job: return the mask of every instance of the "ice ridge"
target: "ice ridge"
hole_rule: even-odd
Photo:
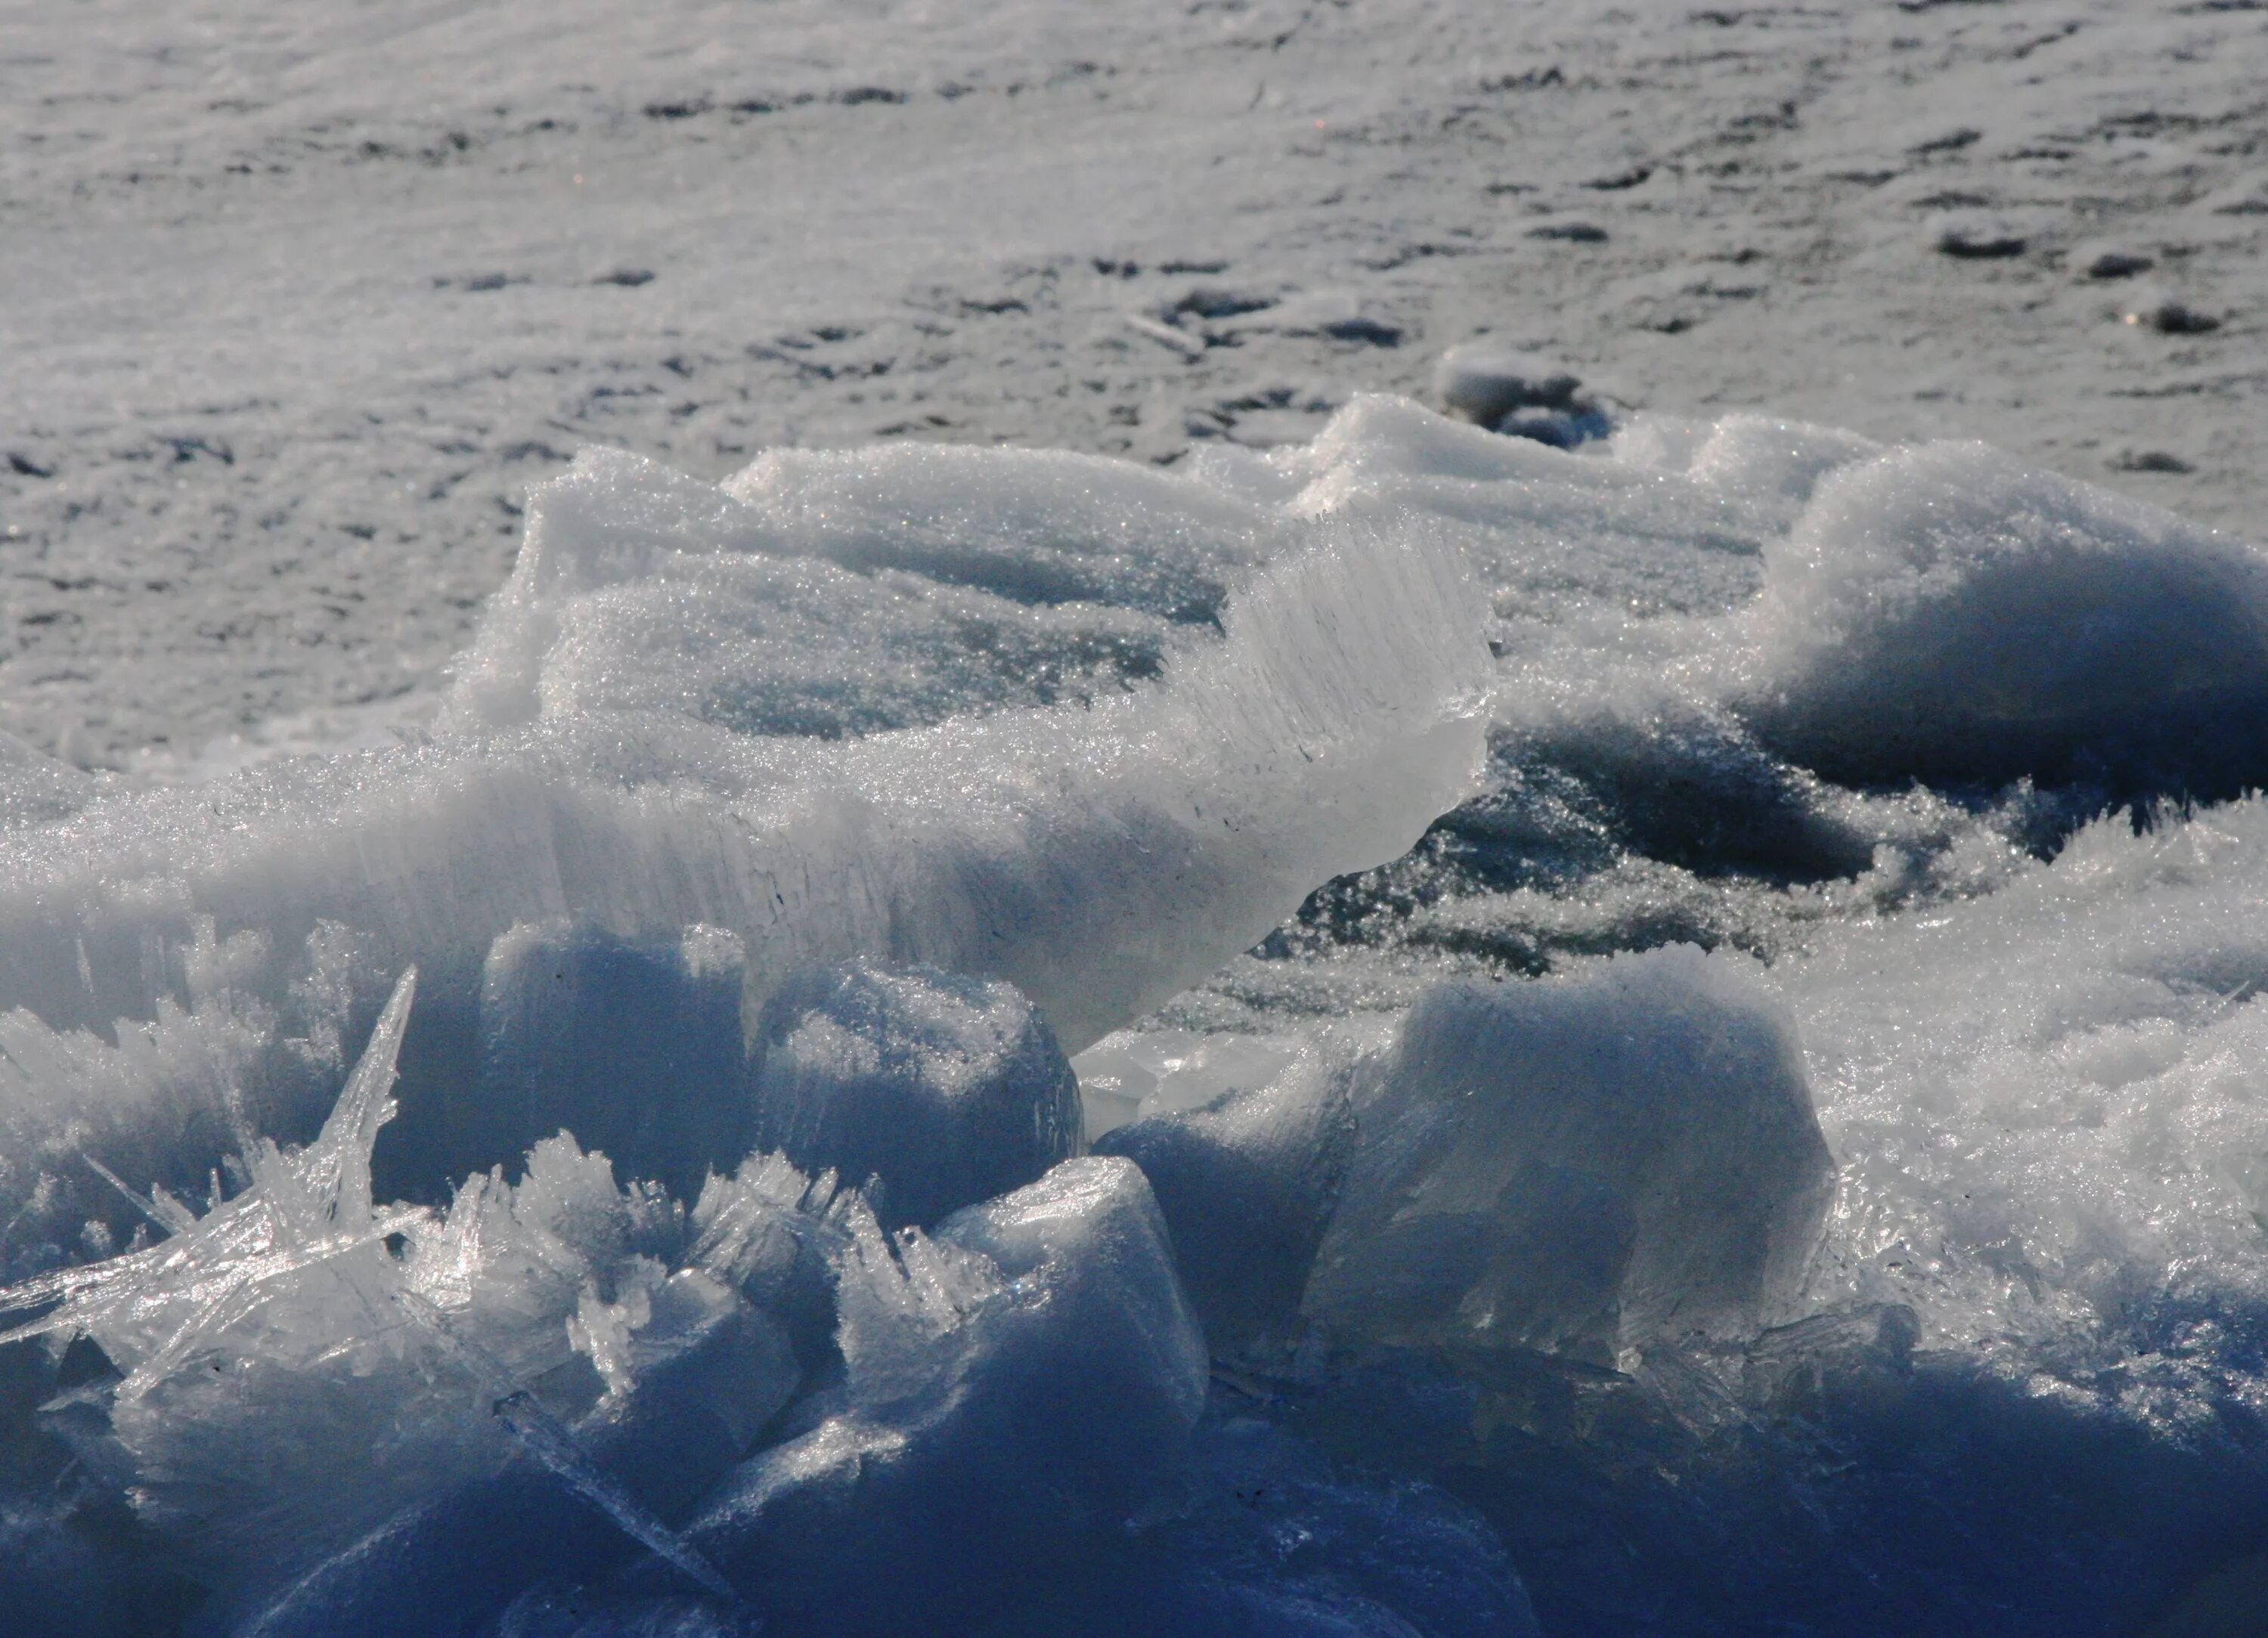
[[[1167,471],[1038,452],[775,452],[720,486],[600,453],[534,496],[526,543],[428,736],[165,792],[0,752],[0,1584],[30,1631],[97,1638],[451,1632],[506,1638],[766,1631],[1426,1634],[2153,1630],[2268,1543],[2268,1188],[2257,999],[2267,973],[2268,655],[2268,577],[2255,547],[1968,444],[1901,447],[1771,418],[1627,416],[1567,449],[1534,434],[1575,407],[1548,363],[1478,349],[1443,376],[1471,424],[1359,395],[1303,446],[1201,449]]]

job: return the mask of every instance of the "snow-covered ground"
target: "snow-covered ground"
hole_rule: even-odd
[[[2268,364],[2268,13],[2254,4],[1850,0],[1807,7],[776,4],[565,4],[0,10],[0,1605],[39,1635],[993,1634],[2257,1633],[2268,1568],[2268,591],[2259,503]]]
[[[2263,465],[2263,18],[2242,5],[2140,3],[1523,5],[1136,3],[1104,7],[806,3],[149,6],[121,0],[0,12],[0,527],[7,535],[0,726],[94,766],[161,746],[173,771],[218,735],[428,689],[511,562],[527,486],[594,441],[717,477],[767,447],[915,437],[1170,457],[1197,439],[1300,437],[1355,389],[1419,389],[1439,349],[1484,330],[1548,348],[1631,403],[1672,410],[1755,408],[1896,438],[1966,435],[2224,525],[2250,518]],[[2119,320],[2139,284],[2156,283],[2219,329],[2176,334]],[[1935,248],[1945,230],[1979,214],[2006,218],[2021,253],[1962,260]],[[2103,247],[2155,263],[2133,279],[2084,277]],[[271,740],[328,731],[287,720]]]

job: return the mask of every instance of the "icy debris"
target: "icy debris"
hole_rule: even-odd
[[[2080,825],[2105,799],[2228,793],[2268,777],[2268,584],[2252,549],[1965,445],[1896,449],[1792,422],[1636,416],[1580,454],[1365,396],[1300,447],[1197,450],[1171,472],[974,451],[776,455],[721,489],[619,457],[585,461],[556,487],[431,740],[148,795],[106,781],[62,821],[0,826],[0,1218],[23,1329],[95,1339],[0,1377],[0,1539],[99,1618],[185,1565],[217,1590],[198,1620],[309,1633],[478,1625],[495,1635],[1036,1623],[1079,1631],[1523,1632],[1509,1572],[1439,1481],[1509,1542],[1546,1612],[1610,1630],[1781,1617],[1845,1630],[1975,1629],[2018,1607],[2124,1629],[2268,1512],[2256,1429],[2268,1254],[2262,1060],[2268,811],[2255,800]],[[1202,1318],[1239,1409],[1329,1449],[1189,1443],[1206,1376]],[[1725,954],[1590,955],[1688,937],[1770,951],[1760,974]],[[372,1047],[326,1124],[349,1042],[378,1016]],[[782,1142],[826,1174],[745,1149],[778,1111]],[[923,1232],[889,1225],[1033,1178]],[[1538,982],[1440,985],[1445,972],[1552,970]],[[404,1108],[370,1172],[398,1051]],[[1210,988],[1143,1015],[1266,936]],[[1086,1076],[1077,1106],[1042,1011]],[[416,957],[417,1013],[384,981]]]
[[[858,963],[799,975],[775,992],[756,1026],[755,1124],[758,1142],[808,1172],[831,1170],[864,1188],[887,1224],[933,1223],[949,1213],[1031,1183],[1080,1150],[1082,1136],[1078,1082],[1046,1022],[1013,986],[917,966],[899,971]]]
[[[1694,635],[1655,616],[1729,613],[1754,597],[1763,544],[1784,529],[1785,504],[1765,507],[1715,482],[1634,461],[1583,456],[1447,420],[1406,400],[1358,394],[1307,445],[1256,456],[1221,449],[1201,452],[1192,474],[1249,495],[1267,496],[1295,516],[1425,521],[1430,533],[1460,548],[1490,604],[1489,638],[1499,653],[1498,711],[1533,709],[1575,688],[1614,682],[1643,665],[1658,692],[1664,661],[1690,657]]]
[[[741,734],[839,738],[932,724],[952,716],[1115,695],[1160,674],[1177,640],[1177,621],[1141,609],[1092,601],[1032,603],[978,585],[943,584],[893,568],[864,574],[812,559],[711,555],[664,564],[651,578],[589,594],[565,610],[544,669],[543,694],[548,711],[624,709],[683,713]]]
[[[1555,448],[1566,449],[1610,435],[1614,423],[1594,398],[1582,394],[1580,378],[1572,371],[1532,354],[1483,340],[1450,349],[1440,360],[1434,374],[1434,393],[1450,413],[1506,435],[1524,437]]]
[[[608,1164],[560,1137],[538,1147],[516,1189],[495,1177],[470,1179],[446,1213],[372,1201],[370,1151],[387,1119],[414,981],[405,974],[317,1142],[293,1153],[262,1139],[245,1159],[251,1186],[200,1216],[160,1192],[144,1203],[171,1237],[150,1249],[33,1281],[0,1294],[0,1311],[62,1304],[9,1334],[89,1335],[124,1376],[57,1408],[83,1461],[129,1490],[140,1517],[187,1561],[240,1595],[299,1574],[337,1550],[347,1558],[312,1575],[346,1576],[364,1531],[401,1534],[401,1514],[535,1468],[607,1514],[615,1532],[653,1537],[641,1491],[666,1497],[688,1460],[722,1447],[718,1473],[792,1388],[798,1370],[782,1328],[708,1273],[669,1271],[683,1224],[656,1193],[617,1190]],[[686,1370],[711,1331],[733,1337],[730,1370],[708,1368],[707,1410],[681,1402]],[[738,1430],[736,1444],[703,1423],[706,1415]],[[634,1434],[610,1430],[659,1417]]]
[[[1583,975],[1506,986],[1442,985],[1413,1010],[1399,1043],[1356,1091],[1359,1142],[1303,1300],[1307,1315],[1343,1336],[1403,1343],[1447,1342],[1545,1349],[1605,1360],[1639,1338],[1755,1329],[1793,1297],[1816,1243],[1834,1179],[1792,1032],[1784,1017],[1730,962],[1677,948],[1618,958]]]
[[[492,1156],[514,1154],[564,1128],[588,1149],[601,1150],[632,1175],[659,1180],[678,1197],[692,1196],[710,1167],[731,1167],[749,1150],[753,1134],[741,1014],[747,958],[740,939],[719,929],[696,926],[672,940],[647,944],[615,938],[598,928],[561,922],[517,926],[492,944],[482,973],[479,1070],[463,1124],[476,1129],[466,1145]]]
[[[1165,1230],[1139,1170],[1122,1159],[1068,1160],[1039,1182],[947,1220],[931,1238],[912,1229],[893,1239],[861,1213],[841,1271],[841,1344],[847,1365],[844,1407],[806,1433],[751,1458],[688,1526],[688,1538],[763,1612],[795,1626],[820,1619],[858,1630],[928,1629],[1031,1597],[1036,1578],[1053,1579],[1094,1556],[1174,1467],[1205,1398],[1205,1348],[1177,1283]]]
[[[679,711],[757,733],[861,732],[928,721],[985,702],[1019,703],[1017,672],[1052,667],[1068,691],[1116,649],[1154,673],[1167,627],[1217,617],[1236,576],[1286,543],[1277,519],[1145,466],[1073,453],[900,445],[858,452],[772,451],[718,488],[619,452],[585,451],[571,470],[532,494],[527,535],[513,573],[484,620],[443,717],[445,726],[502,725],[576,708],[638,706]]]
[[[519,1442],[518,1460],[501,1473],[437,1490],[303,1576],[238,1629],[243,1638],[390,1638],[409,1632],[474,1629],[541,1579],[597,1577],[649,1550],[696,1586],[730,1599],[730,1588],[669,1528],[730,1465],[785,1399],[795,1377],[779,1334],[756,1311],[704,1274],[685,1269],[659,1288],[637,1342],[636,1386],[608,1397],[570,1430],[552,1421],[526,1393],[497,1401],[492,1414]]]
[[[2051,864],[2029,863],[1995,893],[1926,918],[1815,930],[1806,959],[1775,965],[1766,981],[1800,1017],[1824,1125],[1846,1170],[1835,1227],[1814,1279],[1815,1300],[1910,1303],[1930,1331],[1992,1352],[2146,1322],[2151,1304],[2220,1303],[2257,1311],[2268,1293],[2268,1084],[2257,1068],[2267,1042],[2268,805],[2253,797],[2137,834],[2123,814],[2080,828]]]
[[[1270,1073],[1229,1089],[1197,1108],[1152,1114],[1108,1133],[1095,1152],[1125,1157],[1143,1168],[1171,1234],[1182,1277],[1215,1355],[1228,1354],[1261,1333],[1289,1327],[1358,1140],[1356,1123],[1341,1054],[1321,1041],[1275,1058]]]
[[[240,1090],[273,1037],[273,1015],[216,1001],[188,1010],[167,997],[148,1024],[122,1023],[113,1044],[88,1031],[53,1032],[26,1009],[0,1015],[0,1272],[30,1272],[26,1264],[63,1255],[51,1235],[68,1240],[81,1222],[99,1223],[102,1238],[117,1238],[115,1201],[105,1201],[88,1163],[150,1186],[166,1176],[183,1185],[179,1150],[189,1147],[214,1157],[237,1149],[244,1113]],[[123,1231],[131,1235],[140,1218],[130,1216]]]
[[[688,1216],[685,1266],[700,1269],[741,1293],[784,1326],[806,1371],[835,1364],[835,1269],[848,1244],[850,1211],[858,1196],[840,1188],[832,1172],[809,1179],[781,1156],[752,1154],[732,1175],[711,1174]]]
[[[1872,865],[1876,848],[1896,837],[1898,814],[1862,804],[1765,752],[1738,721],[1720,712],[1667,710],[1643,717],[1590,716],[1528,732],[1504,732],[1492,747],[1492,793],[1468,805],[1452,822],[1469,842],[1496,854],[1517,848],[1530,856],[1554,851],[1572,864],[1587,839],[1594,863],[1605,865],[1620,848],[1665,863],[1713,874],[1736,870],[1782,883],[1859,876]]]
[[[1681,468],[1686,474],[1717,489],[1770,508],[1790,525],[1830,473],[1882,455],[1883,446],[1856,433],[1748,414],[1733,414],[1703,429]],[[1624,458],[1637,459],[1634,447]]]
[[[192,918],[179,943],[157,940],[144,948],[144,977],[158,979],[159,996],[149,1020],[112,1017],[100,1028],[54,1028],[26,1006],[0,1014],[0,1276],[26,1274],[64,1259],[76,1245],[99,1257],[151,1226],[100,1175],[112,1172],[137,1192],[160,1187],[212,1200],[224,1175],[231,1187],[244,1186],[242,1162],[254,1131],[311,1139],[334,1103],[345,1063],[341,1033],[359,1009],[364,1028],[386,995],[379,974],[367,969],[357,937],[336,923],[320,923],[282,960],[266,932],[248,929],[220,938],[210,918]],[[85,997],[92,973],[78,970],[67,981]],[[256,993],[274,975],[284,979],[272,1000]]]
[[[1240,573],[1290,545],[1278,521],[1146,466],[1065,452],[902,444],[852,452],[774,450],[725,482],[725,488],[787,533],[798,549],[863,573],[894,569],[920,573],[943,584],[983,587],[1018,605],[1103,604],[1137,609],[1175,621],[1202,621],[1217,614]]]
[[[1896,451],[1824,475],[1790,536],[1765,548],[1766,586],[1750,617],[1759,657],[1739,707],[1769,746],[1830,779],[1886,783],[1913,778],[2000,784],[2028,774],[2044,782],[2098,782],[2126,795],[2169,790],[2228,796],[2268,772],[2268,559],[2254,547],[2187,525],[2170,513],[2072,480],[2026,471],[1984,445],[1946,444]]]
[[[414,981],[405,975],[318,1142],[293,1155],[263,1141],[246,1159],[253,1186],[199,1217],[161,1193],[149,1205],[171,1237],[146,1250],[26,1283],[0,1295],[0,1310],[62,1300],[55,1311],[8,1334],[87,1334],[125,1376],[107,1396],[102,1436],[81,1449],[89,1464],[134,1482],[137,1511],[161,1532],[190,1547],[207,1569],[236,1579],[302,1560],[442,1476],[476,1471],[500,1459],[501,1443],[470,1406],[472,1381],[401,1309],[402,1267],[382,1242],[431,1223],[423,1208],[375,1208],[369,1194],[369,1149],[392,1109],[390,1089]]]

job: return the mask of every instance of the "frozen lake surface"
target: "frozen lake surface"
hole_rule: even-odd
[[[1924,0],[1797,6],[570,4],[0,8],[0,1592],[38,1634],[1182,1634],[2256,1633],[2268,1568],[2268,561],[2263,539],[2268,15],[2250,6]]]

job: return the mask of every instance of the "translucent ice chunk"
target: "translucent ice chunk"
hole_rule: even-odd
[[[1792,1030],[1774,1005],[1729,963],[1677,947],[1616,959],[1580,976],[1488,986],[1447,984],[1429,991],[1357,1100],[1361,1138],[1306,1292],[1305,1311],[1339,1333],[1389,1341],[1457,1341],[1553,1349],[1600,1358],[1634,1338],[1753,1328],[1792,1295],[1818,1238],[1833,1179]]]
[[[1205,1350],[1174,1277],[1163,1225],[1139,1171],[1123,1159],[1069,1160],[1036,1184],[948,1219],[932,1241],[913,1230],[892,1243],[866,1217],[843,1266],[841,1341],[848,1368],[847,1407],[805,1435],[756,1456],[727,1482],[688,1529],[688,1539],[765,1612],[796,1624],[822,1619],[865,1630],[936,1624],[1025,1596],[1033,1580],[1109,1538],[1177,1459],[1204,1399]]]
[[[1273,1079],[1302,1050],[1297,1038],[1197,1033],[1185,1029],[1146,1029],[1117,1032],[1087,1048],[1075,1062],[1083,1098],[1088,1099],[1087,1129],[1092,1138],[1128,1119],[1145,1118],[1201,1107],[1231,1091],[1260,1086]]]
[[[758,1025],[755,1113],[759,1142],[808,1172],[833,1169],[848,1180],[880,1179],[874,1198],[886,1223],[933,1223],[948,1213],[1033,1182],[1081,1146],[1078,1082],[1046,1022],[1012,985],[917,967],[896,971],[861,963],[800,975],[775,993]]]
[[[640,1339],[636,1387],[605,1401],[570,1433],[547,1430],[541,1414],[517,1400],[499,1402],[494,1414],[509,1427],[532,1411],[535,1425],[518,1429],[518,1458],[503,1473],[439,1489],[306,1574],[239,1629],[245,1638],[389,1638],[404,1632],[472,1629],[543,1577],[596,1577],[648,1547],[687,1578],[729,1598],[729,1589],[668,1528],[733,1462],[784,1399],[795,1377],[779,1333],[744,1302],[703,1274],[685,1270],[661,1287]]]
[[[0,1311],[61,1303],[13,1333],[85,1333],[125,1375],[82,1396],[71,1437],[92,1471],[129,1489],[137,1513],[175,1552],[239,1599],[312,1570],[372,1531],[396,1541],[407,1510],[520,1473],[595,1507],[612,1531],[651,1546],[665,1539],[648,1516],[656,1502],[690,1506],[702,1459],[719,1473],[786,1396],[799,1374],[784,1331],[726,1284],[735,1260],[718,1255],[716,1274],[667,1266],[683,1243],[681,1217],[650,1189],[617,1190],[608,1163],[560,1137],[538,1145],[517,1188],[494,1176],[470,1179],[445,1214],[372,1201],[369,1156],[386,1120],[414,981],[404,976],[317,1142],[293,1153],[262,1139],[244,1163],[251,1186],[200,1216],[160,1195],[145,1203],[173,1236],[151,1249],[46,1276],[0,1293]],[[730,1367],[700,1364],[719,1348],[733,1353]],[[457,1552],[482,1551],[460,1524]]]
[[[554,922],[514,928],[491,945],[482,976],[479,1076],[460,1120],[481,1129],[470,1145],[489,1154],[514,1154],[563,1128],[637,1176],[659,1179],[680,1197],[692,1197],[710,1167],[731,1167],[752,1147],[741,1010],[747,961],[739,938],[718,929],[695,927],[674,939],[647,943],[617,939],[590,925]]]
[[[152,1248],[0,1293],[0,1307],[62,1296],[61,1309],[22,1329],[89,1334],[125,1376],[110,1397],[104,1436],[85,1455],[135,1480],[137,1510],[161,1532],[189,1546],[208,1571],[236,1577],[305,1559],[440,1476],[476,1472],[498,1459],[502,1446],[466,1402],[468,1374],[432,1352],[400,1310],[402,1267],[382,1241],[426,1224],[423,1208],[375,1208],[369,1191],[369,1149],[393,1108],[390,1092],[415,981],[405,975],[318,1142],[293,1155],[263,1141],[247,1159],[253,1186]]]
[[[1201,1107],[1152,1116],[1112,1130],[1095,1145],[1098,1153],[1123,1156],[1142,1166],[1167,1220],[1182,1278],[1215,1354],[1225,1353],[1296,1316],[1307,1277],[1355,1147],[1356,1125],[1344,1065],[1321,1045],[1295,1048],[1275,1072],[1244,1090],[1225,1091]]]

